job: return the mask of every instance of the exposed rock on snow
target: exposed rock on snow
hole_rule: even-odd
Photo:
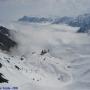
[[[11,48],[16,46],[18,44],[9,37],[11,37],[10,32],[10,30],[2,26],[0,26],[0,49],[8,51],[10,51]]]
[[[8,83],[8,80],[4,78],[2,73],[0,73],[0,83]]]

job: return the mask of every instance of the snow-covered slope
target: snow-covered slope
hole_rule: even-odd
[[[76,33],[77,29],[66,25],[49,25],[29,24],[17,24],[13,23],[15,24],[11,24],[9,28],[15,30],[14,37],[15,37],[15,41],[17,41],[18,45],[18,47],[14,49],[13,49],[11,53],[5,52],[0,51],[0,62],[2,65],[2,67],[0,69],[0,73],[2,73],[4,79],[8,80],[8,83],[0,83],[0,87],[6,87],[15,88],[13,87],[19,88],[15,90],[19,90],[65,90],[90,90],[90,77],[89,79],[90,73],[89,71],[90,67],[90,36],[89,36],[86,34],[78,34]]]

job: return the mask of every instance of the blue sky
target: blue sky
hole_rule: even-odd
[[[25,15],[30,16],[74,16],[85,13],[89,13],[90,11],[90,0],[0,0],[0,20],[15,20]]]

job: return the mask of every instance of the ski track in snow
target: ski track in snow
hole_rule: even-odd
[[[48,25],[32,24],[28,24],[14,23],[7,26],[13,30],[14,30],[14,35],[16,40],[19,44],[18,47],[11,51],[13,52],[8,54],[7,53],[0,51],[0,63],[2,63],[2,68],[0,68],[0,72],[4,75],[5,78],[9,80],[9,82],[8,84],[2,83],[4,84],[0,84],[0,87],[7,86],[11,86],[9,87],[16,86],[17,86],[19,90],[65,90],[90,90],[90,37],[88,34],[84,34],[76,33],[77,28],[70,27],[66,25]],[[42,50],[46,50],[48,52],[43,55],[40,55]]]

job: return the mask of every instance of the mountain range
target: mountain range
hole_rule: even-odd
[[[89,32],[90,26],[90,14],[82,14],[84,15],[80,15],[76,17],[66,17],[68,16],[60,17],[51,18],[45,17],[31,17],[25,16],[19,19],[18,21],[22,22],[20,21],[24,22],[35,23],[44,23],[57,24],[66,24],[73,27],[80,27],[78,31],[79,32],[84,32],[82,33],[87,32]]]

